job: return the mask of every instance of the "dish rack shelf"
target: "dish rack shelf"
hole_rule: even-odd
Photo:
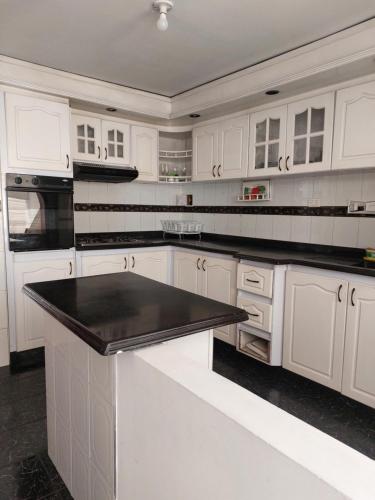
[[[159,150],[159,158],[178,159],[182,159],[191,158],[192,156],[192,151],[190,148],[189,150],[175,151]]]
[[[163,233],[163,239],[166,233],[178,235],[181,240],[185,235],[198,235],[201,240],[201,233],[203,228],[203,224],[199,222],[190,220],[191,221],[167,220],[163,220],[161,221]]]
[[[162,183],[186,183],[191,182],[192,178],[191,176],[182,176],[176,175],[178,176],[168,175],[159,175],[159,182]]]

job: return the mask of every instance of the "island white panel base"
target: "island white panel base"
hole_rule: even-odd
[[[375,498],[375,462],[263,400],[212,371],[212,330],[165,343],[111,356],[101,356],[40,307],[40,320],[44,324],[46,350],[48,453],[75,500],[283,500],[333,500],[352,499],[369,500]]]

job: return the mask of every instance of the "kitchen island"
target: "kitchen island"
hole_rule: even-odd
[[[114,274],[25,285],[24,291],[33,301],[33,318],[44,333],[46,344],[48,453],[75,500],[249,500],[301,500],[360,498],[375,498],[374,478],[375,468],[373,461],[211,371],[212,349],[212,328],[246,320],[247,314],[242,310],[129,273]]]

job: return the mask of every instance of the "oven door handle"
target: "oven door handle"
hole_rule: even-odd
[[[32,192],[39,193],[37,192],[44,193],[61,193],[72,194],[73,192],[73,188],[68,188],[46,189],[34,187],[16,187],[18,188],[11,187],[7,187],[5,188],[6,192]]]

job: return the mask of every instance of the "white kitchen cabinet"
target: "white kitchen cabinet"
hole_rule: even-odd
[[[40,308],[37,304],[25,295],[22,289],[25,284],[30,283],[56,280],[75,277],[75,264],[74,259],[61,258],[51,259],[47,257],[43,260],[35,260],[25,259],[24,261],[14,262],[14,311],[17,347],[17,351],[21,351],[43,346],[44,345],[43,330],[43,325],[38,323],[39,314],[36,314]]]
[[[68,176],[72,171],[70,156],[70,109],[67,101],[47,99],[35,94],[26,94],[6,93],[5,97],[6,117],[7,147],[8,158],[7,169],[20,171],[31,169],[35,171],[56,171]]]
[[[110,164],[129,165],[130,163],[130,126],[126,123],[103,120],[101,132],[102,134],[103,160]]]
[[[246,115],[226,120],[220,123],[219,142],[219,161],[216,174],[217,178],[230,179],[247,177],[248,163],[249,135],[249,117]]]
[[[136,167],[139,173],[137,180],[144,181],[158,181],[158,130],[154,128],[141,126],[131,126],[131,156],[132,160],[131,162],[132,166]]]
[[[375,286],[370,286],[359,284],[350,283],[348,303],[346,332],[343,377],[342,392],[346,395],[365,404],[375,408],[375,292]]]
[[[73,114],[72,115],[72,155],[75,160],[86,161],[99,162],[103,160],[101,122],[100,118],[94,117],[89,115]]]
[[[236,281],[237,265],[236,261],[229,259],[224,259],[211,256],[177,251],[174,257],[174,286],[227,304],[235,305],[236,301]],[[235,344],[236,330],[236,325],[230,325],[221,327],[213,331],[216,337],[233,345]]]
[[[129,254],[108,254],[106,255],[94,255],[84,256],[82,259],[82,276],[89,276],[107,274],[127,271],[129,264]]]
[[[375,82],[372,82],[355,86],[344,89],[337,92],[336,101],[332,165],[332,169],[338,169],[370,167],[375,167],[375,142],[374,138],[375,124]]]
[[[282,172],[285,164],[286,139],[287,121],[287,105],[253,113],[250,117],[250,137],[249,160],[249,177],[264,176],[268,177]]]
[[[200,294],[200,264],[203,258],[196,254],[188,252],[179,251],[174,253],[174,286],[181,289],[194,293]]]
[[[154,251],[152,252],[139,252],[129,255],[129,265],[128,270],[146,277],[166,284],[168,280],[168,255],[166,251]]]
[[[286,173],[301,173],[322,171],[331,169],[331,161],[334,107],[334,92],[309,98],[294,102],[288,105],[286,156],[284,166]]]
[[[218,160],[219,156],[219,125],[216,124],[193,128],[193,181],[214,180],[217,176],[217,169],[219,164]]]
[[[287,271],[285,303],[284,327],[283,367],[336,390],[341,390],[343,361],[348,284],[345,280],[323,276],[293,271]]]

